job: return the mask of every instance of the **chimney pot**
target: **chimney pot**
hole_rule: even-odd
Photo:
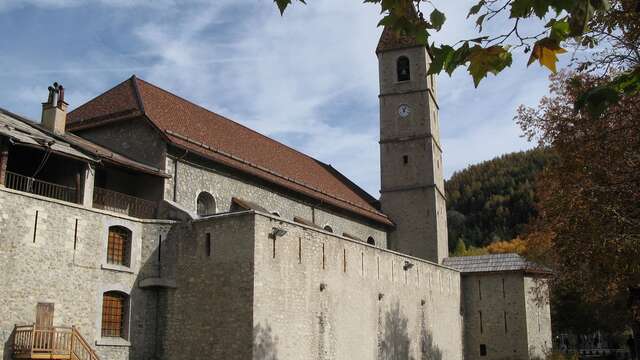
[[[59,135],[64,135],[66,123],[66,115],[67,104],[64,100],[64,88],[55,81],[53,85],[48,87],[49,93],[47,101],[42,104],[43,109],[41,123],[43,127]]]

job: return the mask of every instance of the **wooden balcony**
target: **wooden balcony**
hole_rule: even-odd
[[[143,199],[106,189],[94,187],[93,207],[100,209],[122,213],[134,217],[148,219],[154,218],[156,214],[157,203],[156,202]]]
[[[5,186],[8,188],[20,191],[65,201],[76,203],[78,194],[77,188],[73,187],[65,186],[40,180],[15,173],[7,171],[6,175]]]
[[[56,327],[44,329],[36,328],[35,325],[18,326],[14,327],[13,348],[14,359],[41,359],[100,360],[95,352],[77,330],[75,327]]]

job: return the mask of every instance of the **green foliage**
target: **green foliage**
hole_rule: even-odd
[[[462,246],[458,243],[462,241],[467,251],[472,247],[484,247],[495,241],[514,239],[523,232],[524,227],[536,213],[534,188],[536,176],[551,158],[551,152],[541,149],[535,149],[529,151],[509,154],[477,165],[473,165],[462,171],[456,173],[446,182],[449,240],[449,245],[451,250]]]

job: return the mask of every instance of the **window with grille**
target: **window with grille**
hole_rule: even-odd
[[[101,333],[103,337],[125,337],[125,327],[127,295],[119,292],[108,292],[103,294],[102,325]]]
[[[109,227],[107,258],[107,263],[117,265],[126,266],[130,266],[131,233],[128,229],[119,226]]]

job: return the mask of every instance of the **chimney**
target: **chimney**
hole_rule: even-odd
[[[48,88],[49,93],[47,102],[42,104],[43,107],[41,125],[50,130],[56,134],[61,135],[65,133],[66,119],[67,114],[66,112],[68,105],[64,100],[64,88],[56,82]]]

